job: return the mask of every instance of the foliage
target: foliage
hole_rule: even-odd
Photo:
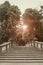
[[[41,31],[41,24],[40,20],[42,19],[42,14],[40,14],[38,10],[30,8],[26,9],[23,15],[23,19],[24,23],[28,25],[28,32],[29,30],[28,34],[29,32],[28,39],[30,38],[30,40],[34,38],[35,36],[39,36]]]
[[[35,9],[30,8],[26,9],[23,15],[24,20],[26,18],[33,20],[34,19],[36,21],[41,19],[42,18],[41,14],[38,13],[40,12]]]
[[[8,1],[5,1],[4,3],[0,5],[0,17],[1,27],[0,31],[1,29],[0,33],[0,37],[1,35],[0,40],[0,41],[5,42],[6,40],[7,42],[10,37],[13,38],[11,37],[15,38],[15,33],[16,33],[15,29],[16,31],[16,26],[20,19],[20,15],[21,13],[18,7],[19,6],[11,5],[10,4]]]

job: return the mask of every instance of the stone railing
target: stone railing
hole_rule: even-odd
[[[37,47],[41,49],[42,51],[43,46],[43,42],[35,41],[34,40],[31,44],[31,46]]]
[[[1,53],[4,46],[6,51],[11,47],[11,43],[10,42],[6,42],[2,44],[0,44],[0,51]]]

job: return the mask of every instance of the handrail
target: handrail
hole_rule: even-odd
[[[4,46],[10,44],[10,42],[6,42],[2,44],[0,44],[0,46]]]
[[[34,47],[38,47],[40,43],[40,47],[42,51],[43,43],[43,42],[36,41],[35,40],[33,44],[34,46]],[[36,45],[37,43],[37,46]]]
[[[0,44],[0,52],[2,52],[2,49],[5,45],[6,48],[6,52],[8,48],[8,44],[10,49],[10,42],[6,42],[2,44]]]

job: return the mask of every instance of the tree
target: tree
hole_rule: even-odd
[[[4,20],[7,13],[10,7],[10,3],[8,1],[4,1],[6,2],[0,5],[0,22],[4,22],[2,21]]]
[[[39,40],[39,41],[43,41],[43,5],[40,6],[39,14],[42,15],[42,18],[40,19],[41,27],[40,35],[38,36]]]
[[[23,19],[24,23],[28,25],[28,30],[29,32],[27,33],[31,33],[27,36],[31,39],[32,38],[33,40],[33,37],[40,35],[41,27],[40,20],[42,17],[42,16],[39,12],[38,10],[30,8],[29,8],[27,9],[26,9],[23,15]],[[30,38],[29,36],[30,34]]]
[[[0,35],[1,35],[1,39],[4,43],[7,39],[7,42],[10,37],[13,39],[17,36],[15,36],[16,32],[16,26],[18,23],[20,19],[20,15],[21,13],[18,7],[19,6],[11,5],[10,4],[8,1],[4,1],[6,2],[0,5],[0,19],[1,25],[1,29]],[[1,33],[3,34],[2,36]]]

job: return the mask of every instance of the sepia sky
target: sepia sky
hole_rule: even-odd
[[[0,4],[3,3],[5,2],[3,1],[8,1],[13,5],[17,5],[22,12],[23,13],[26,8],[34,8],[39,9],[39,6],[43,4],[43,0],[0,0]]]

